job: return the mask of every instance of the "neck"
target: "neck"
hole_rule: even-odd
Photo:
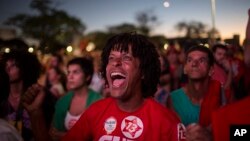
[[[131,97],[131,98],[123,100],[118,99],[117,102],[118,106],[122,111],[129,112],[133,112],[137,110],[137,109],[141,107],[144,101],[144,99],[141,94],[133,94],[131,95],[135,95]]]
[[[191,81],[193,80],[189,81],[189,82],[186,86],[186,91],[189,97],[193,98],[197,100],[199,100],[203,99],[203,98],[206,93],[208,88],[209,82],[210,79],[208,77],[207,79],[199,81]]]
[[[57,80],[53,80],[52,82],[51,80],[51,84],[55,85],[53,84],[57,84],[61,81]]]
[[[18,95],[16,94],[20,95],[23,91],[23,83],[22,82],[18,82],[16,83],[11,83],[10,86],[10,94],[13,95]]]
[[[81,96],[86,96],[88,93],[88,87],[86,86],[84,86],[76,90],[74,90],[74,95]]]
[[[215,62],[215,66],[216,64],[219,68],[224,69],[223,65],[217,62]]]

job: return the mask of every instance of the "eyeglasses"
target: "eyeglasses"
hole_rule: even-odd
[[[202,57],[198,59],[194,59],[190,57],[188,57],[186,61],[187,64],[194,64],[192,63],[204,64],[208,62],[208,58],[204,57]]]

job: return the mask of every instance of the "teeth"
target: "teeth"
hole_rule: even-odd
[[[119,75],[119,76],[126,77],[125,75],[119,72],[113,72],[112,74],[111,72],[111,77]]]

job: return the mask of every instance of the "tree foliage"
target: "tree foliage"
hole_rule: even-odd
[[[138,31],[138,29],[135,25],[126,23],[125,23],[118,25],[109,27],[108,29],[108,33],[109,32],[113,34],[116,34],[124,32],[131,32]]]
[[[30,5],[32,9],[36,10],[37,14],[32,15],[24,14],[19,14],[13,17],[10,17],[5,23],[9,25],[13,25],[19,27],[22,31],[24,36],[35,38],[39,40],[40,40],[40,46],[43,51],[54,51],[57,49],[56,46],[61,45],[61,46],[69,44],[72,40],[73,35],[78,34],[82,34],[83,32],[86,28],[85,26],[78,18],[68,15],[65,11],[56,9],[52,7],[52,2],[49,0],[33,0]]]
[[[200,38],[209,37],[211,33],[210,33],[211,31],[207,29],[207,26],[201,22],[196,21],[192,21],[188,23],[188,22],[183,21],[178,23],[177,23],[175,27],[178,31],[183,32],[185,32],[185,37],[188,38]],[[219,34],[218,31],[216,29],[216,34],[220,35]]]
[[[151,10],[147,10],[139,12],[136,15],[136,20],[139,25],[138,24],[138,29],[140,33],[145,35],[149,35],[151,30],[152,30],[157,23],[158,19],[157,16],[155,16],[153,11]]]

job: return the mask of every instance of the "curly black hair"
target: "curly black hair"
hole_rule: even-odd
[[[111,51],[114,50],[122,52],[128,52],[129,50],[129,46],[131,46],[133,56],[139,59],[140,63],[139,69],[141,70],[142,76],[145,76],[142,80],[142,88],[141,88],[143,95],[143,97],[148,97],[153,96],[157,89],[157,86],[159,82],[160,74],[161,70],[160,69],[160,64],[159,55],[154,45],[146,36],[137,34],[135,33],[122,33],[113,36],[107,41],[106,45],[103,49],[103,51],[101,57],[102,61],[101,68],[101,74],[107,84],[106,71],[106,67],[108,63],[108,59]]]
[[[1,92],[0,97],[0,104],[2,101],[3,100],[7,99],[10,91],[9,77],[6,71],[5,70],[3,65],[1,63],[0,66],[0,88]]]
[[[4,118],[5,117],[7,112],[6,111],[5,109],[7,109],[3,106],[5,106],[5,101],[9,100],[8,99],[9,94],[10,90],[9,77],[2,64],[0,64],[0,88],[1,92],[0,97],[0,118]]]
[[[9,60],[14,60],[17,66],[20,70],[21,79],[23,80],[23,90],[26,91],[28,87],[29,87],[33,84],[38,82],[37,81],[40,76],[42,68],[41,64],[38,59],[36,55],[28,52],[22,51],[10,51],[12,52],[3,54],[3,58],[2,60],[4,64],[5,65],[6,65],[5,63]]]

